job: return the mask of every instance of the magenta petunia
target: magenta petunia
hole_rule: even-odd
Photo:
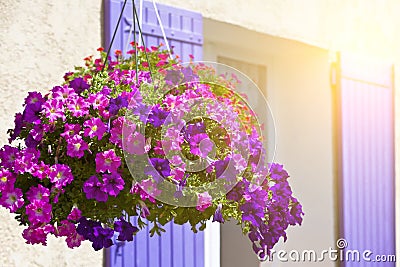
[[[88,144],[83,140],[81,136],[77,135],[74,135],[74,136],[68,139],[67,142],[67,155],[71,157],[75,157],[80,158],[84,156],[84,152],[88,149]]]
[[[33,171],[38,159],[40,156],[40,151],[37,150],[32,148],[27,148],[23,150],[22,150],[17,153],[16,158],[14,162],[14,171],[18,173],[31,172]]]
[[[69,215],[67,217],[68,220],[72,220],[75,221],[79,220],[82,215],[81,209],[80,211],[78,208],[73,208]]]
[[[49,177],[51,182],[55,184],[56,187],[60,188],[64,187],[72,182],[74,178],[71,171],[70,167],[66,165],[62,164],[54,164],[50,169]]]
[[[112,122],[112,127],[110,131],[111,136],[110,137],[109,139],[114,145],[115,143],[118,147],[122,148],[122,134],[124,122],[124,117],[119,117]]]
[[[2,195],[0,199],[0,205],[10,210],[10,212],[14,212],[18,209],[21,208],[24,204],[23,194],[21,188],[7,187],[2,190]]]
[[[72,88],[70,88],[66,85],[62,86],[64,87],[58,86],[54,87],[52,90],[52,97],[57,100],[63,103],[64,104],[66,103],[68,99],[72,99],[78,97],[78,96]]]
[[[70,235],[66,238],[66,242],[68,247],[71,248],[79,247],[82,244],[80,243],[86,239],[75,231],[76,232]]]
[[[29,187],[31,188],[27,191],[26,196],[27,200],[31,202],[37,201],[41,201],[48,202],[49,200],[50,194],[50,190],[40,184],[36,187]]]
[[[107,130],[107,126],[105,124],[101,119],[97,118],[91,118],[91,119],[84,122],[83,126],[87,128],[84,131],[84,135],[89,137],[92,138],[95,136],[99,139],[97,140],[101,140],[104,134]]]
[[[136,132],[129,134],[129,136],[124,138],[123,142],[125,142],[123,146],[125,151],[131,154],[142,155],[146,153],[148,149],[146,149],[146,144],[144,135],[139,132]]]
[[[32,175],[37,178],[41,180],[45,178],[48,178],[50,171],[50,166],[46,164],[42,161],[41,162],[35,165],[32,172]]]
[[[112,150],[105,151],[97,154],[95,159],[96,165],[96,170],[99,174],[101,172],[105,172],[109,171],[110,173],[117,172],[117,170],[121,164],[121,158],[116,155],[114,150],[110,149]]]
[[[19,151],[18,148],[15,148],[8,145],[5,145],[0,151],[0,153],[1,165],[6,168],[9,169],[13,168],[15,160]]]
[[[16,179],[16,175],[8,170],[6,169],[1,169],[0,172],[0,190],[2,190],[6,188],[7,187],[13,187]]]
[[[64,126],[64,132],[59,135],[61,136],[67,140],[75,135],[79,134],[80,130],[81,130],[81,126],[78,124],[72,124],[66,123]]]
[[[47,245],[47,235],[54,232],[54,226],[47,224],[48,225],[41,226],[35,225],[31,225],[26,229],[23,231],[22,235],[24,239],[25,239],[27,244],[41,244],[45,246]]]
[[[51,218],[52,205],[45,201],[41,200],[42,201],[35,200],[26,206],[26,213],[30,222],[33,224],[40,223],[46,223],[50,222]]]

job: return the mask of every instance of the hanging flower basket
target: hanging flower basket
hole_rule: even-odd
[[[124,59],[118,50],[114,59],[103,65],[106,55],[100,48],[100,58],[87,57],[84,66],[64,75],[65,83],[52,89],[45,96],[38,92],[30,92],[25,100],[24,111],[15,115],[15,128],[9,131],[11,143],[0,150],[1,167],[0,174],[0,204],[16,214],[16,219],[26,227],[22,234],[28,244],[46,244],[47,234],[65,238],[69,248],[79,247],[83,240],[89,240],[95,250],[111,246],[114,233],[119,241],[132,241],[136,233],[144,228],[145,222],[151,224],[150,235],[163,233],[163,225],[172,221],[177,224],[191,223],[193,232],[204,229],[209,219],[222,223],[226,220],[235,219],[254,244],[255,253],[268,252],[281,237],[286,238],[285,231],[289,225],[302,224],[302,207],[293,196],[288,181],[288,174],[278,163],[267,164],[260,127],[244,96],[235,92],[235,86],[240,82],[232,75],[219,75],[216,70],[202,63],[191,63],[184,66],[176,59],[170,59],[161,46],[145,49],[134,44],[137,49],[127,52],[133,56]]]

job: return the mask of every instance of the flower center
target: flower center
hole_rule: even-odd
[[[97,125],[94,125],[93,127],[92,125],[92,129],[91,127],[92,131],[97,131]]]
[[[8,178],[7,180],[7,177],[3,176],[5,177],[1,177],[0,181],[1,179],[1,183],[2,181],[3,183],[7,182]]]
[[[79,151],[78,150],[80,149],[81,145],[80,143],[76,143],[75,145],[74,143],[75,150]]]

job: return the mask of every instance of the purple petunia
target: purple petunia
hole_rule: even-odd
[[[87,200],[88,199],[94,199],[100,202],[106,202],[108,199],[108,195],[103,189],[103,184],[98,180],[97,176],[91,176],[83,185],[83,191],[86,195]]]
[[[110,115],[114,116],[118,114],[118,112],[120,109],[128,106],[128,102],[126,98],[121,96],[118,96],[118,97],[111,99],[109,105],[109,109]]]
[[[224,223],[224,219],[222,213],[222,204],[218,204],[217,208],[213,216],[213,220],[211,221],[215,222],[216,221],[220,223]]]
[[[155,127],[159,127],[164,124],[165,119],[168,117],[169,113],[169,112],[162,109],[159,104],[156,104],[152,109],[148,117],[148,121]]]
[[[150,160],[151,166],[147,166],[145,169],[145,174],[150,175],[152,175],[154,179],[158,181],[158,180],[162,179],[160,176],[166,177],[170,175],[171,170],[168,159],[158,158],[150,158]]]
[[[74,89],[74,90],[77,94],[81,94],[84,90],[86,90],[90,87],[83,78],[79,77],[77,78],[76,78],[71,81],[70,82],[70,87]]]
[[[123,190],[125,183],[121,176],[117,173],[114,173],[110,174],[104,174],[103,177],[103,183],[102,190],[112,196],[117,196],[121,190]]]
[[[129,222],[127,220],[126,222],[122,216],[119,220],[114,222],[114,230],[119,233],[118,238],[116,238],[120,241],[133,241],[133,235],[140,230],[135,226],[134,226]]]

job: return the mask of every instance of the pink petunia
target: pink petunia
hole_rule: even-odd
[[[199,194],[198,193],[198,197],[196,209],[202,212],[204,212],[208,207],[212,205],[212,198],[209,194],[208,192],[204,192]]]
[[[92,104],[93,109],[98,110],[105,110],[109,103],[109,99],[103,94],[100,92],[101,93],[93,94],[89,95],[88,100],[88,102]]]
[[[73,98],[68,100],[67,106],[68,110],[70,110],[73,116],[76,117],[81,117],[87,115],[89,111],[89,106],[88,102],[86,102],[84,98],[78,96],[78,97]]]
[[[50,122],[54,122],[59,118],[63,120],[65,119],[65,113],[64,115],[65,110],[64,109],[63,102],[62,102],[57,99],[48,99],[43,105],[43,114],[48,118]]]
[[[42,160],[40,163],[36,164],[33,168],[33,170],[31,174],[35,177],[41,180],[45,178],[48,178],[49,173],[50,169],[50,166],[46,165]]]
[[[68,220],[71,220],[76,221],[80,219],[82,215],[81,209],[80,211],[78,208],[73,208],[69,215],[67,217]]]
[[[142,155],[146,153],[147,152],[145,146],[145,139],[144,135],[139,132],[130,133],[128,137],[124,139],[124,150],[131,154]]]

